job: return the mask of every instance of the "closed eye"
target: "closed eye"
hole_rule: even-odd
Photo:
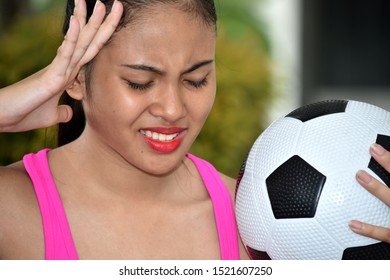
[[[207,77],[205,77],[205,78],[199,81],[197,81],[185,80],[185,82],[189,84],[191,86],[197,89],[201,88],[207,85],[208,81]]]
[[[126,81],[128,85],[131,89],[140,91],[144,91],[150,88],[151,87],[153,82],[152,81],[147,83],[142,84],[140,83],[135,83],[130,81]]]

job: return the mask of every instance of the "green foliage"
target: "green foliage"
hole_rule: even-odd
[[[59,10],[57,6],[57,9],[47,11],[44,13],[26,18],[17,19],[6,31],[0,38],[0,88],[16,82],[38,71],[48,65],[54,57],[57,49],[61,40],[61,20],[58,14]],[[20,160],[23,154],[30,152],[36,151],[46,146],[53,147],[55,142],[53,137],[54,129],[44,129],[22,133],[4,133],[0,134],[0,165],[5,165]]]
[[[254,141],[264,128],[267,111],[267,105],[272,97],[270,79],[271,81],[269,50],[266,38],[261,28],[261,24],[252,13],[255,1],[245,0],[225,0],[216,2],[219,16],[217,49],[216,56],[218,88],[215,105],[199,137],[192,148],[191,152],[212,162],[218,170],[233,177],[237,175],[242,162]],[[0,87],[14,83],[46,66],[53,58],[61,40],[61,17],[57,15],[62,9],[57,7],[57,13],[51,11],[32,17],[18,20],[0,40]],[[6,133],[0,134],[0,166],[21,159],[23,154],[36,151],[46,146],[53,147],[55,142],[55,129],[48,129],[16,134]]]

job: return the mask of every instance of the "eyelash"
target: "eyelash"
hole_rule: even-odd
[[[128,86],[132,89],[134,90],[143,91],[144,91],[150,88],[152,84],[152,82],[149,82],[145,84],[141,84],[135,83],[128,81],[127,82]]]
[[[135,90],[141,91],[145,91],[149,89],[152,86],[153,82],[149,82],[144,84],[135,83],[130,81],[127,81],[128,86],[132,89]],[[206,86],[208,82],[207,77],[205,77],[205,78],[199,81],[197,81],[185,80],[185,82],[196,89],[202,88],[202,87]]]
[[[188,84],[196,89],[202,88],[202,87],[206,86],[208,82],[207,77],[205,77],[205,78],[199,81],[195,81],[185,80]]]

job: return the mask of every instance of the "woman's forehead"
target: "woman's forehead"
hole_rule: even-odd
[[[212,27],[193,19],[189,14],[176,9],[172,9],[167,13],[163,11],[143,20],[139,20],[136,24],[129,25],[119,30],[110,43],[102,52],[107,54],[107,57],[111,63],[116,65],[125,63],[126,64],[140,63],[154,66],[168,71],[171,69],[185,68],[200,61],[213,60],[215,52],[215,33]]]
[[[210,43],[214,43],[215,39],[215,33],[214,28],[201,21],[192,14],[173,7],[165,8],[167,9],[154,9],[148,13],[138,17],[137,21],[128,24],[115,33],[112,40],[114,44],[126,48],[126,46],[139,46],[156,49],[163,46],[158,43],[164,43],[164,46],[171,46],[170,50],[180,46],[179,43],[184,46],[186,42],[193,44],[197,42],[204,44],[210,41]]]
[[[159,13],[168,13],[172,9],[180,11],[188,15],[188,16],[214,28],[216,25],[217,17],[214,5],[214,1],[210,0],[141,0],[143,1],[122,0],[124,5],[124,11],[122,23],[126,25],[130,23],[136,22],[141,19],[150,17]]]

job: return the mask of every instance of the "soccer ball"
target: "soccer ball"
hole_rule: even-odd
[[[379,226],[390,227],[390,208],[362,187],[356,180],[355,175],[359,169],[363,169],[390,187],[390,174],[370,156],[369,149],[373,143],[377,143],[390,150],[390,113],[378,107],[362,102],[342,100],[330,100],[304,106],[277,120],[261,134],[252,147],[238,177],[236,193],[236,215],[239,232],[248,253],[255,259],[308,259],[312,260],[341,259],[390,259],[390,244],[359,235],[351,231],[347,223],[352,220],[359,220]]]

